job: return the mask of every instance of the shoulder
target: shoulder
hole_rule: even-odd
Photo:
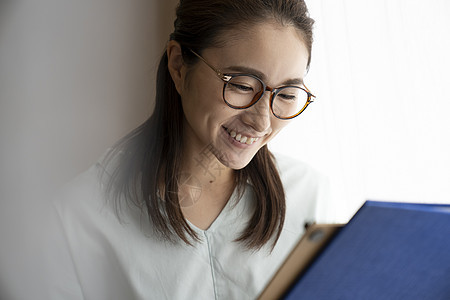
[[[71,265],[75,273],[72,277],[78,281],[84,296],[94,299],[130,299],[135,296],[131,280],[128,278],[130,271],[129,258],[141,255],[140,249],[150,249],[147,240],[140,227],[139,219],[127,211],[119,216],[116,209],[115,203],[107,199],[103,182],[108,180],[101,164],[97,163],[65,185],[54,198],[53,203],[56,213],[55,226],[59,227],[60,234],[55,238],[55,244],[60,248],[65,247],[65,258],[58,258],[58,264]],[[56,284],[63,289],[67,288],[68,283],[64,281]],[[67,272],[63,270],[59,272]]]
[[[53,198],[53,206],[56,211],[59,220],[67,238],[73,242],[71,246],[76,245],[81,245],[88,236],[96,235],[103,237],[96,242],[113,240],[126,238],[131,236],[150,235],[151,231],[150,224],[141,221],[145,214],[139,207],[121,198],[115,198],[107,189],[111,175],[117,166],[118,159],[117,155],[108,160],[104,154],[95,164],[62,187],[58,193]]]
[[[54,197],[54,206],[59,210],[69,206],[73,209],[76,207],[80,208],[88,206],[101,206],[106,202],[105,197],[105,187],[107,184],[111,174],[117,165],[118,159],[118,155],[111,155],[111,149],[108,149],[94,164],[61,187]]]
[[[90,214],[94,212],[98,213],[104,206],[106,202],[103,193],[103,185],[101,180],[102,172],[98,162],[63,186],[54,197],[53,205],[63,221],[64,222],[74,221],[80,218],[86,219]]]
[[[275,163],[280,174],[285,189],[291,186],[295,186],[300,184],[310,188],[314,188],[328,180],[326,179],[327,178],[315,169],[306,163],[288,156],[281,154],[277,153],[273,153],[275,159]]]
[[[69,224],[73,222],[77,223],[82,222],[89,224],[93,222],[100,222],[104,216],[109,220],[114,214],[114,203],[107,199],[105,189],[110,176],[111,170],[117,163],[117,157],[108,158],[110,151],[109,149],[99,158],[97,162],[60,188],[60,189],[53,198],[53,205],[64,223]]]
[[[286,201],[286,223],[287,229],[297,230],[303,226],[304,222],[313,222],[320,218],[318,209],[322,204],[326,202],[329,196],[329,183],[327,177],[322,174],[306,163],[285,155],[274,153],[275,162],[278,169],[285,193]]]

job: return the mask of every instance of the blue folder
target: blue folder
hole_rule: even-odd
[[[377,299],[445,299],[450,300],[450,205],[399,203],[367,201],[349,222],[342,228],[285,295],[285,299]]]

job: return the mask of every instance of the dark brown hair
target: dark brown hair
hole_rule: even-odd
[[[177,179],[180,174],[183,138],[183,113],[180,97],[169,73],[167,53],[163,53],[157,72],[156,93],[156,103],[154,112],[148,120],[117,143],[108,154],[106,162],[118,161],[108,179],[107,191],[115,200],[132,202],[146,212],[155,231],[161,234],[165,239],[173,241],[176,235],[189,245],[199,238],[183,216],[177,193],[178,189]],[[181,45],[183,52],[183,60],[189,65],[195,64],[198,60],[188,49],[201,54],[205,48],[223,46],[225,42],[222,38],[228,32],[245,29],[258,24],[272,20],[284,25],[292,25],[299,30],[309,53],[308,66],[311,54],[313,20],[309,16],[305,2],[298,0],[180,0],[176,13],[177,17],[174,23],[174,30],[170,37]],[[252,184],[256,200],[256,207],[246,229],[237,240],[244,243],[248,248],[258,249],[272,239],[274,246],[281,232],[285,216],[285,196],[283,186],[272,155],[265,145],[256,154],[247,166],[240,170],[235,170],[236,184],[241,196],[248,179]]]

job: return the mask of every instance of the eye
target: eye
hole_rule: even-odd
[[[281,100],[290,101],[296,101],[298,97],[296,96],[298,95],[292,94],[281,93],[277,95]]]
[[[253,87],[248,85],[243,84],[234,82],[229,82],[228,84],[228,88],[234,91],[239,92],[253,92]]]

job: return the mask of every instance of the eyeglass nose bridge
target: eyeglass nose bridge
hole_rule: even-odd
[[[265,85],[264,82],[260,81],[260,82],[262,86],[261,90],[257,93],[255,95],[253,99],[249,105],[244,108],[249,108],[259,102],[264,95],[266,91],[269,91],[270,93],[269,104],[271,105],[272,102],[275,94],[276,94],[277,90],[276,88],[272,88]]]
[[[249,105],[245,107],[245,109],[249,108],[253,106],[257,103],[262,99],[266,92],[266,91],[270,92],[269,101],[269,107],[271,112],[273,113],[273,109],[272,106],[274,99],[277,94],[279,89],[270,87],[265,85],[264,82],[260,81],[262,85],[262,87],[261,91],[256,94],[253,100]]]

